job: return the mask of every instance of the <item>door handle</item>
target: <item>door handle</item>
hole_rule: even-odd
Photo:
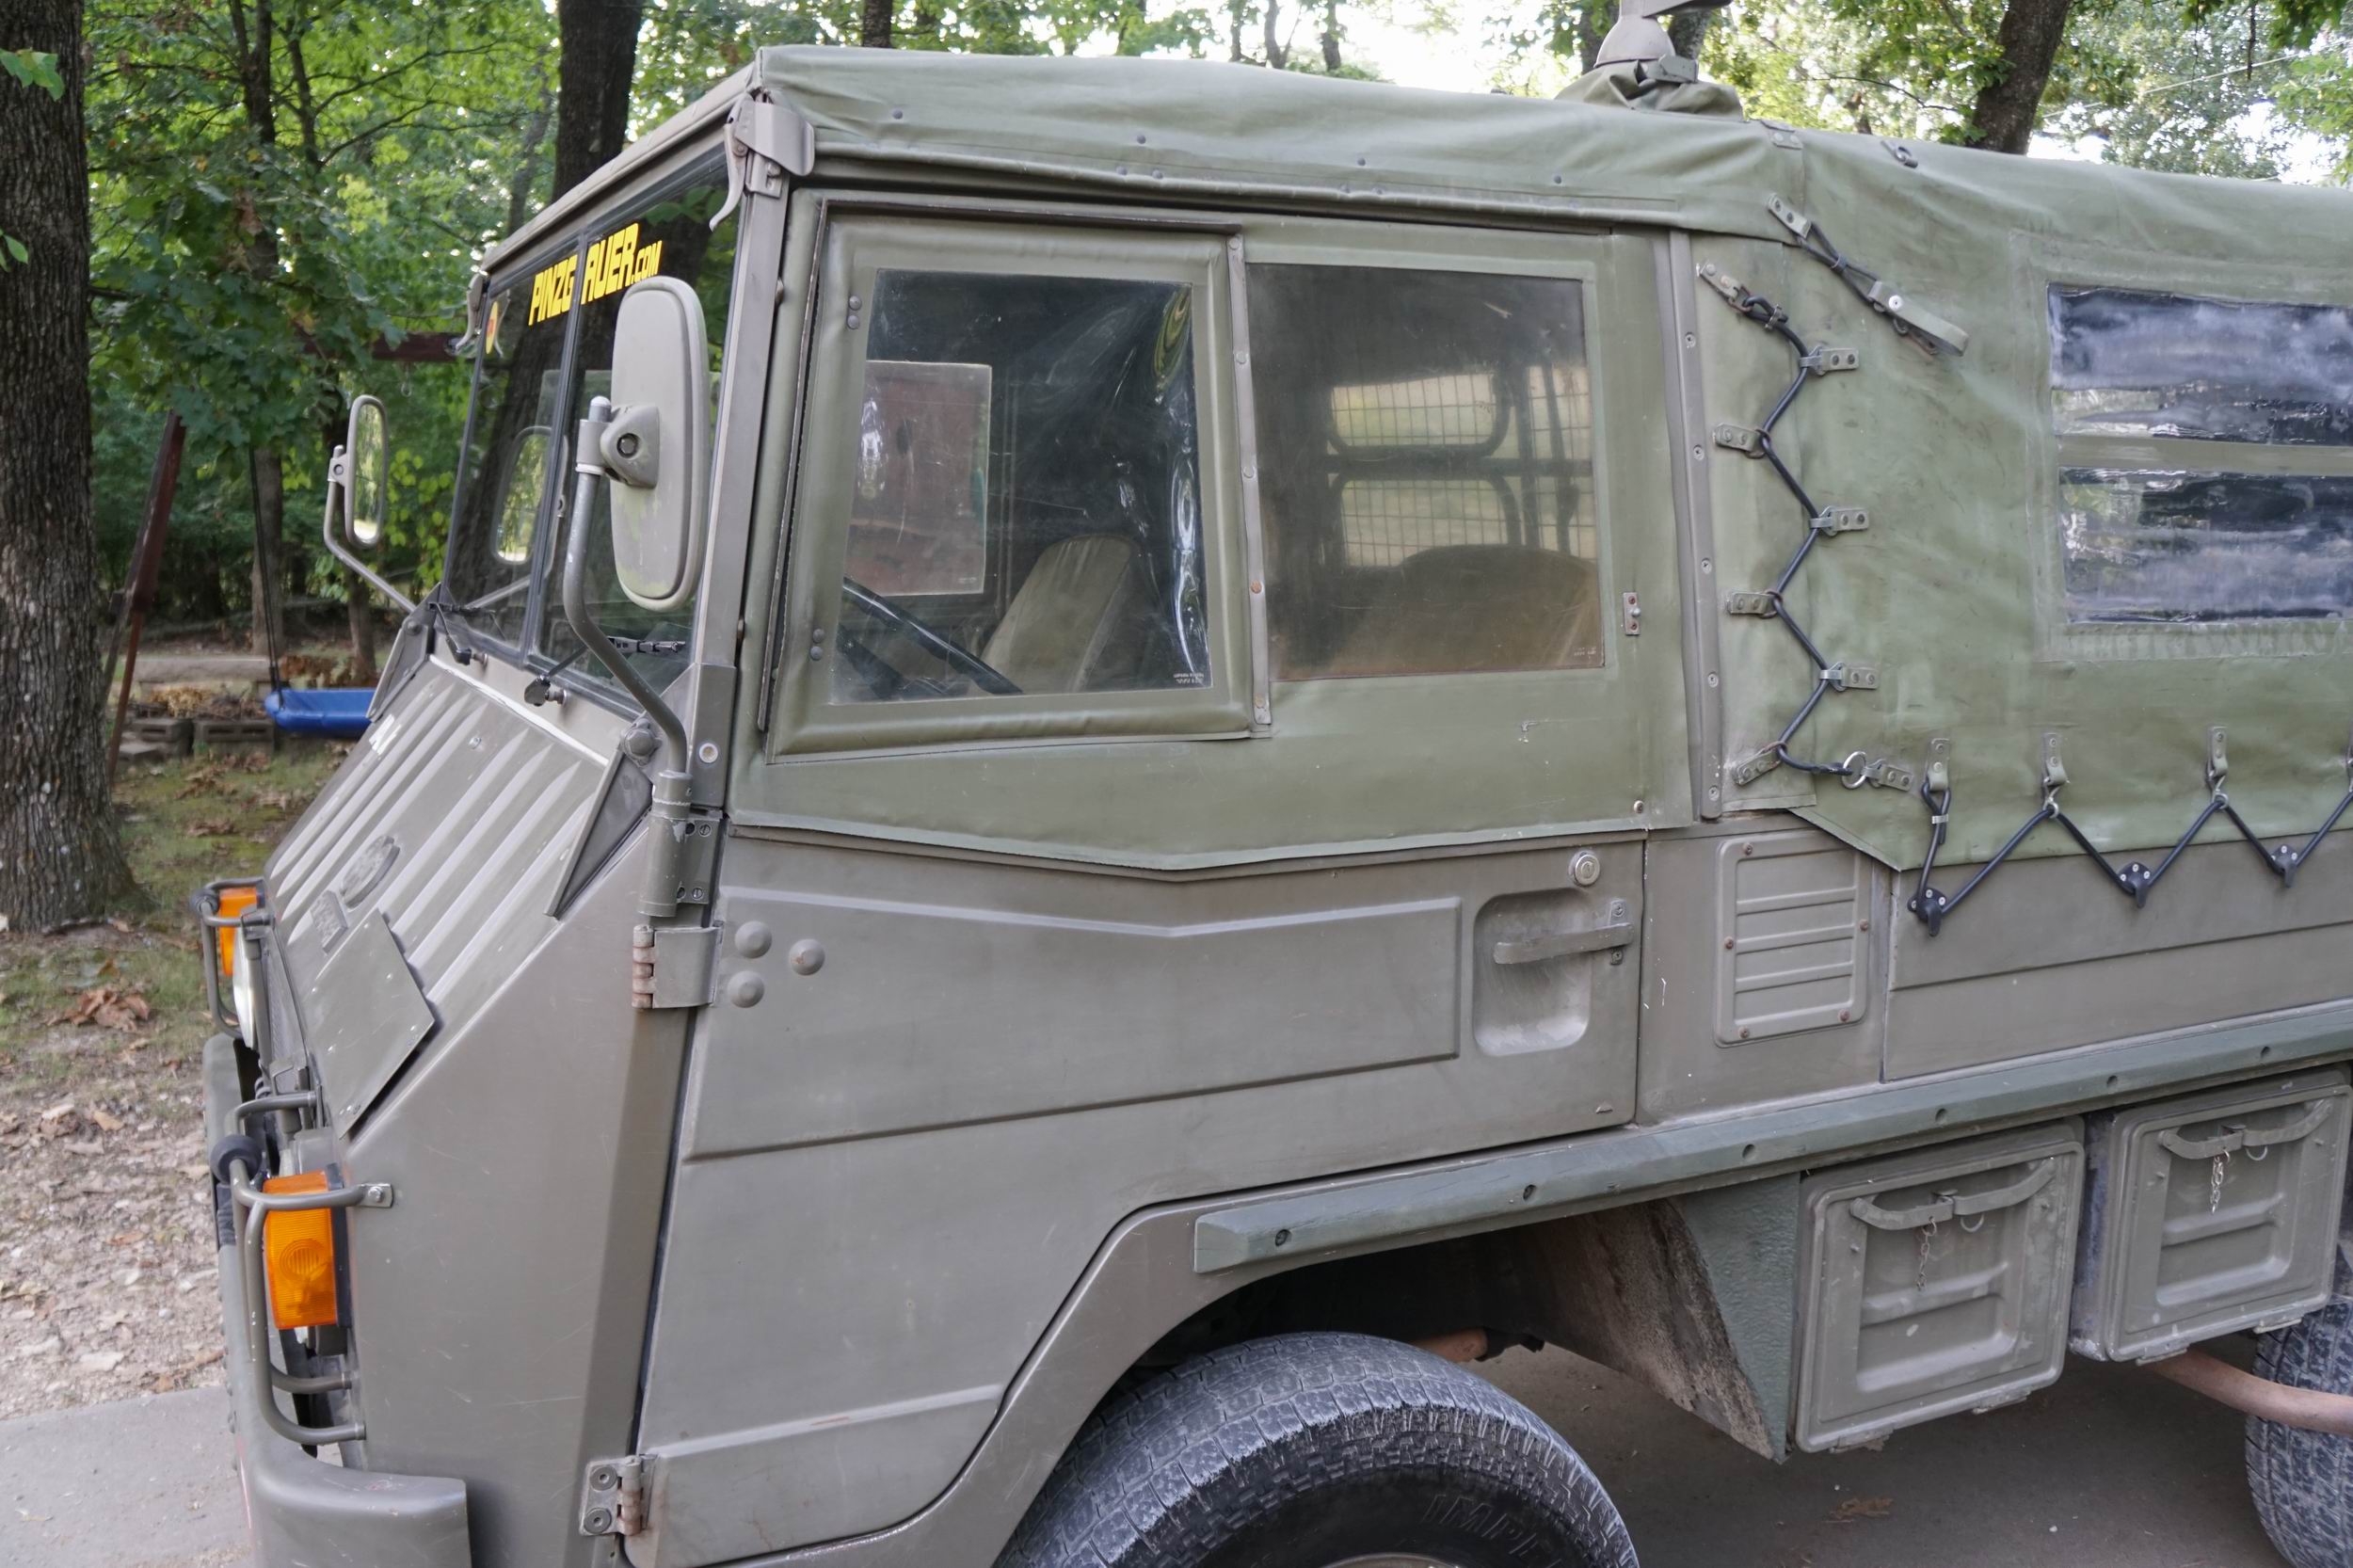
[[[1542,962],[1577,954],[1622,949],[1631,944],[1632,922],[1623,904],[1613,904],[1609,920],[1587,930],[1553,933],[1494,943],[1492,961],[1500,967]]]

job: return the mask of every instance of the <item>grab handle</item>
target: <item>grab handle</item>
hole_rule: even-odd
[[[2010,1186],[1980,1193],[1943,1195],[1938,1201],[1910,1208],[1895,1209],[1884,1208],[1868,1198],[1856,1198],[1849,1204],[1850,1212],[1859,1220],[1876,1228],[1892,1231],[1913,1230],[1951,1219],[1977,1216],[2023,1204],[2046,1188],[2057,1174],[2057,1156],[2040,1160],[2029,1175]]]
[[[2249,1148],[2265,1148],[2300,1141],[2312,1135],[2327,1122],[2334,1107],[2332,1102],[2326,1100],[2314,1103],[2304,1115],[2295,1121],[2271,1129],[2228,1127],[2209,1138],[2188,1139],[2177,1129],[2169,1128],[2157,1133],[2157,1143],[2168,1152],[2185,1160],[2206,1160]]]

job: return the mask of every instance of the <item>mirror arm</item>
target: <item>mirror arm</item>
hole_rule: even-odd
[[[689,743],[679,716],[628,662],[598,624],[586,598],[585,584],[590,518],[596,485],[610,478],[597,460],[603,427],[611,421],[612,406],[608,398],[597,397],[577,427],[574,490],[568,518],[562,584],[562,599],[566,618],[584,648],[634,697],[661,733],[664,755],[655,777],[650,811],[651,840],[640,892],[639,911],[649,919],[672,918],[678,911],[686,829],[692,814],[687,770]]]
[[[687,764],[687,740],[680,719],[625,658],[600,627],[586,600],[585,578],[589,531],[585,522],[590,514],[597,483],[608,478],[598,457],[602,426],[610,422],[613,405],[604,397],[592,399],[587,415],[579,424],[576,440],[575,488],[568,520],[561,598],[567,619],[579,640],[637,702],[661,731],[666,744],[663,768],[683,774]]]
[[[323,520],[323,537],[329,553],[408,615],[416,609],[415,601],[407,597],[343,545],[337,535],[338,504],[348,504],[350,462],[346,447],[338,444],[330,460]]]

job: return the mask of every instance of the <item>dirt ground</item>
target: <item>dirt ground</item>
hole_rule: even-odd
[[[211,877],[252,872],[332,771],[344,747],[281,744],[275,756],[232,754],[124,766],[117,792],[127,849],[147,898],[104,920],[53,935],[0,934],[0,1417],[219,1382],[220,1336],[196,1062],[209,1028],[190,894]]]

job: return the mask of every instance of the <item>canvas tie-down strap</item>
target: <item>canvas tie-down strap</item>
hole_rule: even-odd
[[[1879,678],[1875,667],[1828,658],[1788,607],[1785,590],[1823,539],[1868,529],[1870,517],[1863,508],[1819,506],[1775,446],[1774,430],[1814,378],[1860,368],[1862,355],[1854,348],[1809,344],[1789,326],[1786,312],[1711,263],[1699,267],[1699,277],[1734,310],[1786,344],[1795,357],[1794,376],[1766,418],[1755,428],[1719,424],[1711,434],[1717,444],[1768,463],[1801,508],[1808,526],[1783,569],[1767,589],[1732,593],[1724,601],[1727,613],[1778,620],[1788,632],[1817,671],[1814,688],[1770,745],[1732,766],[1731,777],[1744,787],[1778,766],[1838,778],[1850,790],[1864,785],[1910,790],[1913,777],[1911,770],[1893,760],[1857,751],[1837,761],[1800,757],[1791,744],[1829,693],[1876,689]]]

